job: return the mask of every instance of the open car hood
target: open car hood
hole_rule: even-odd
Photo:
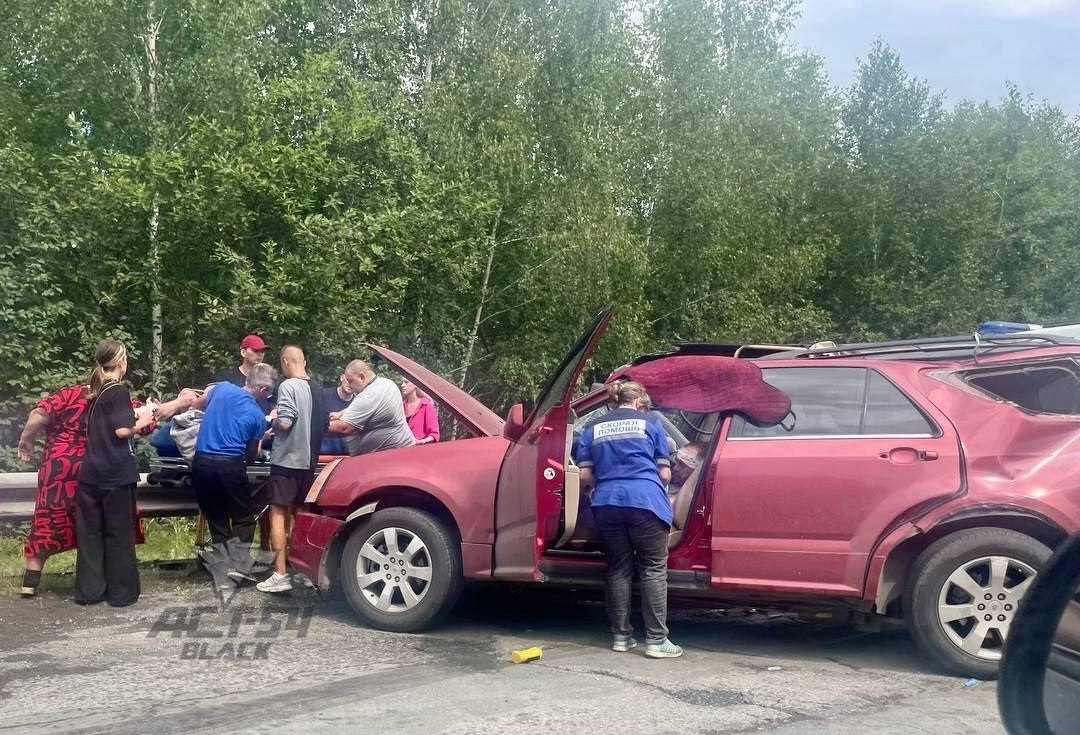
[[[770,426],[780,423],[790,411],[790,398],[782,391],[766,383],[758,366],[744,359],[709,355],[679,355],[652,360],[618,369],[609,376],[607,383],[620,379],[629,379],[641,383],[646,389],[655,405],[699,413],[732,412],[741,414],[750,422],[759,426]]]
[[[405,377],[430,395],[435,402],[447,410],[474,432],[486,436],[497,436],[502,434],[504,422],[500,417],[472,396],[462,389],[407,357],[381,346],[368,344],[366,346]]]

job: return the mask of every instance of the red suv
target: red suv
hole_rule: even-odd
[[[808,616],[869,624],[904,619],[918,643],[947,669],[963,676],[993,677],[1019,601],[1053,548],[1080,527],[1080,343],[1060,337],[1017,335],[989,338],[967,337],[805,349],[740,351],[721,345],[686,344],[673,352],[641,358],[612,375],[635,377],[649,389],[673,444],[704,447],[704,459],[674,497],[675,520],[670,539],[669,582],[672,596],[718,607],[734,605],[805,612]],[[375,353],[429,393],[470,437],[334,461],[320,473],[292,530],[290,559],[322,589],[340,584],[354,612],[367,624],[392,631],[413,631],[432,625],[453,606],[465,580],[533,582],[579,586],[602,583],[605,566],[573,456],[574,437],[609,408],[601,388],[572,401],[583,367],[611,317],[608,309],[599,315],[529,408],[515,404],[505,422],[462,390],[399,354],[374,346]]]

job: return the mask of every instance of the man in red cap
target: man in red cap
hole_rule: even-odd
[[[219,375],[216,382],[229,382],[241,388],[245,386],[249,374],[254,366],[264,362],[265,353],[268,347],[267,343],[257,334],[248,334],[240,342],[240,351],[241,361],[238,366]],[[264,414],[269,414],[274,403],[273,396],[258,396],[257,401]]]

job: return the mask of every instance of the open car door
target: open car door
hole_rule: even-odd
[[[573,484],[573,494],[577,496],[578,469],[570,464],[570,443],[573,437],[570,404],[572,394],[586,362],[610,322],[614,306],[609,304],[598,313],[540,392],[527,416],[508,423],[511,442],[500,472],[496,496],[494,577],[511,580],[540,580],[538,563],[545,549],[558,538],[567,484]],[[511,412],[522,411],[518,405]]]

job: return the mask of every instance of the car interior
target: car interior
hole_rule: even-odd
[[[602,550],[592,516],[589,493],[580,485],[580,469],[575,462],[574,451],[577,440],[586,429],[610,410],[610,406],[603,403],[579,417],[571,413],[571,421],[568,427],[565,455],[564,521],[561,534],[551,548],[559,551],[594,554]],[[669,538],[669,549],[673,549],[681,542],[701,485],[700,479],[712,453],[716,431],[720,425],[721,413],[697,414],[658,406],[654,412],[663,425],[668,436],[670,453],[674,456],[675,451],[693,441],[706,447],[702,459],[675,495],[673,501],[673,523]]]

